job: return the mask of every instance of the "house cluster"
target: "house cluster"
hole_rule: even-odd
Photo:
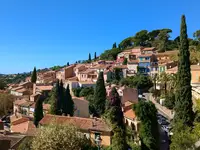
[[[85,64],[74,64],[55,71],[49,70],[42,71],[37,73],[37,80],[35,84],[30,82],[30,77],[28,77],[25,83],[8,85],[10,93],[16,97],[13,106],[13,115],[10,117],[11,123],[9,134],[16,135],[20,134],[22,139],[27,136],[34,136],[38,129],[33,124],[33,117],[36,101],[40,95],[47,97],[50,91],[52,90],[57,79],[62,80],[65,87],[69,85],[73,100],[75,105],[74,108],[74,117],[49,115],[50,104],[43,104],[44,118],[39,122],[39,126],[45,126],[56,120],[56,123],[63,124],[72,124],[78,127],[95,145],[95,140],[97,136],[100,136],[102,140],[101,144],[108,147],[111,143],[113,134],[110,126],[100,118],[94,118],[89,115],[89,102],[82,97],[75,97],[72,90],[73,88],[84,87],[91,87],[95,86],[100,71],[104,73],[104,79],[106,83],[108,72],[112,72],[115,68],[119,68],[123,77],[132,76],[139,72],[148,75],[159,74],[163,72],[172,73],[176,73],[177,62],[170,61],[170,55],[177,54],[177,51],[171,51],[158,54],[155,48],[146,48],[140,47],[122,51],[124,52],[119,53],[116,60],[114,61],[97,60],[97,61]],[[132,109],[132,106],[138,102],[138,93],[137,89],[117,86],[117,85],[106,85],[107,96],[109,100],[112,87],[116,88],[121,98],[122,110],[124,113],[124,123],[137,133],[139,129],[140,124],[135,113]],[[200,66],[196,65],[191,67],[192,77],[195,82],[199,82]],[[124,59],[127,59],[127,65],[123,65]],[[9,141],[10,147],[12,149],[12,140]],[[5,137],[10,135],[5,134],[3,131],[2,133]],[[0,134],[0,142],[1,140],[1,133]]]
[[[39,128],[36,128],[33,123],[33,115],[34,111],[35,103],[39,95],[45,96],[47,94],[52,90],[53,86],[51,85],[38,83],[34,84],[30,82],[25,82],[20,84],[16,87],[16,84],[13,88],[9,86],[11,94],[15,95],[16,99],[13,106],[13,114],[10,118],[11,124],[10,129],[8,130],[2,127],[2,135],[0,132],[0,141],[3,140],[2,137],[6,137],[7,145],[5,141],[4,144],[0,142],[0,146],[8,147],[14,149],[27,137],[31,136],[35,136],[35,134]],[[89,111],[89,102],[82,97],[72,97],[75,105],[74,112],[74,117],[51,115],[48,113],[50,105],[48,104],[43,104],[44,114],[44,118],[39,122],[39,126],[44,126],[49,124],[56,120],[56,123],[63,124],[71,124],[81,129],[81,132],[85,134],[88,139],[95,143],[97,136],[101,136],[101,146],[109,146],[111,143],[113,134],[112,129],[103,119],[99,118],[94,118],[90,116]],[[107,97],[110,97],[112,87],[116,87],[117,90],[121,98],[122,104],[122,109],[124,113],[124,121],[126,125],[131,127],[136,133],[139,128],[139,122],[133,110],[132,109],[132,105],[138,103],[138,93],[137,89],[130,88],[126,87],[122,87],[114,85],[106,85]],[[28,94],[19,95],[15,93],[17,87],[28,88],[30,92],[28,96]],[[19,140],[14,145],[12,141],[14,136],[18,136]]]
[[[126,59],[128,60],[128,64],[127,65],[128,71],[127,75],[129,75],[129,76],[138,72],[145,74],[154,75],[152,74],[160,73],[166,70],[174,67],[177,66],[177,62],[171,61],[170,59],[170,55],[179,53],[177,52],[179,51],[169,51],[161,53],[158,53],[154,47],[147,48],[141,47],[137,47],[139,48],[134,48],[127,50],[124,51],[118,54],[117,59],[118,60],[116,60],[118,64],[122,64],[125,58]]]

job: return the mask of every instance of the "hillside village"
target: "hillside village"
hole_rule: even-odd
[[[179,72],[178,63],[180,61],[173,58],[183,54],[177,48],[166,51],[161,51],[156,47],[144,45],[146,46],[128,46],[122,49],[118,52],[115,59],[102,59],[106,56],[101,55],[92,59],[90,53],[88,60],[82,63],[78,62],[56,69],[48,69],[37,71],[35,67],[31,75],[26,77],[24,82],[8,84],[5,90],[1,90],[0,93],[9,93],[13,99],[13,103],[12,110],[0,120],[0,148],[4,146],[3,150],[12,149],[17,149],[21,143],[30,137],[35,137],[42,127],[50,126],[53,122],[58,125],[71,125],[77,127],[82,134],[94,145],[101,149],[111,146],[116,146],[114,140],[120,137],[125,141],[126,137],[120,136],[120,134],[126,135],[122,129],[126,128],[130,130],[130,134],[127,141],[128,148],[138,147],[144,144],[143,141],[140,128],[145,129],[144,124],[147,124],[153,129],[150,130],[158,135],[152,137],[159,141],[160,149],[164,150],[169,148],[169,143],[171,139],[176,132],[172,131],[171,121],[177,117],[174,112],[176,108],[175,97],[177,85],[177,73]],[[198,106],[198,102],[196,100],[200,98],[200,65],[197,61],[190,65],[191,80],[189,84],[191,84],[193,103]],[[95,102],[96,99],[100,99],[104,94],[104,88],[105,92],[104,107],[100,101]],[[70,105],[68,100],[71,101],[72,112],[68,112],[69,106],[65,106],[66,101]],[[140,110],[143,105],[146,108],[145,113]],[[151,146],[156,150],[158,145]],[[143,114],[146,117],[141,117],[142,112]],[[113,48],[116,49],[116,42]],[[37,113],[42,110],[42,113]],[[154,125],[148,124],[150,122]],[[117,133],[119,137],[116,138]],[[158,140],[159,135],[161,139]],[[40,106],[41,110],[38,109]]]

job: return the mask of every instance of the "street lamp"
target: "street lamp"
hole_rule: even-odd
[[[100,135],[97,135],[96,139],[95,140],[98,147],[98,150],[100,150],[101,143],[102,139],[101,139]]]

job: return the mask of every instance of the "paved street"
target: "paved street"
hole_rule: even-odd
[[[161,143],[160,150],[169,150],[169,142],[168,139],[169,141],[168,136],[164,130],[163,132],[163,130],[160,125],[160,135]],[[161,142],[164,140],[166,142]]]

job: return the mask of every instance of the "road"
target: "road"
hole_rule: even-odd
[[[160,150],[169,150],[169,140],[168,136],[164,130],[163,132],[163,130],[160,126],[159,130],[160,128],[160,137],[161,141],[160,146]],[[162,142],[162,140],[165,140],[167,142]]]

